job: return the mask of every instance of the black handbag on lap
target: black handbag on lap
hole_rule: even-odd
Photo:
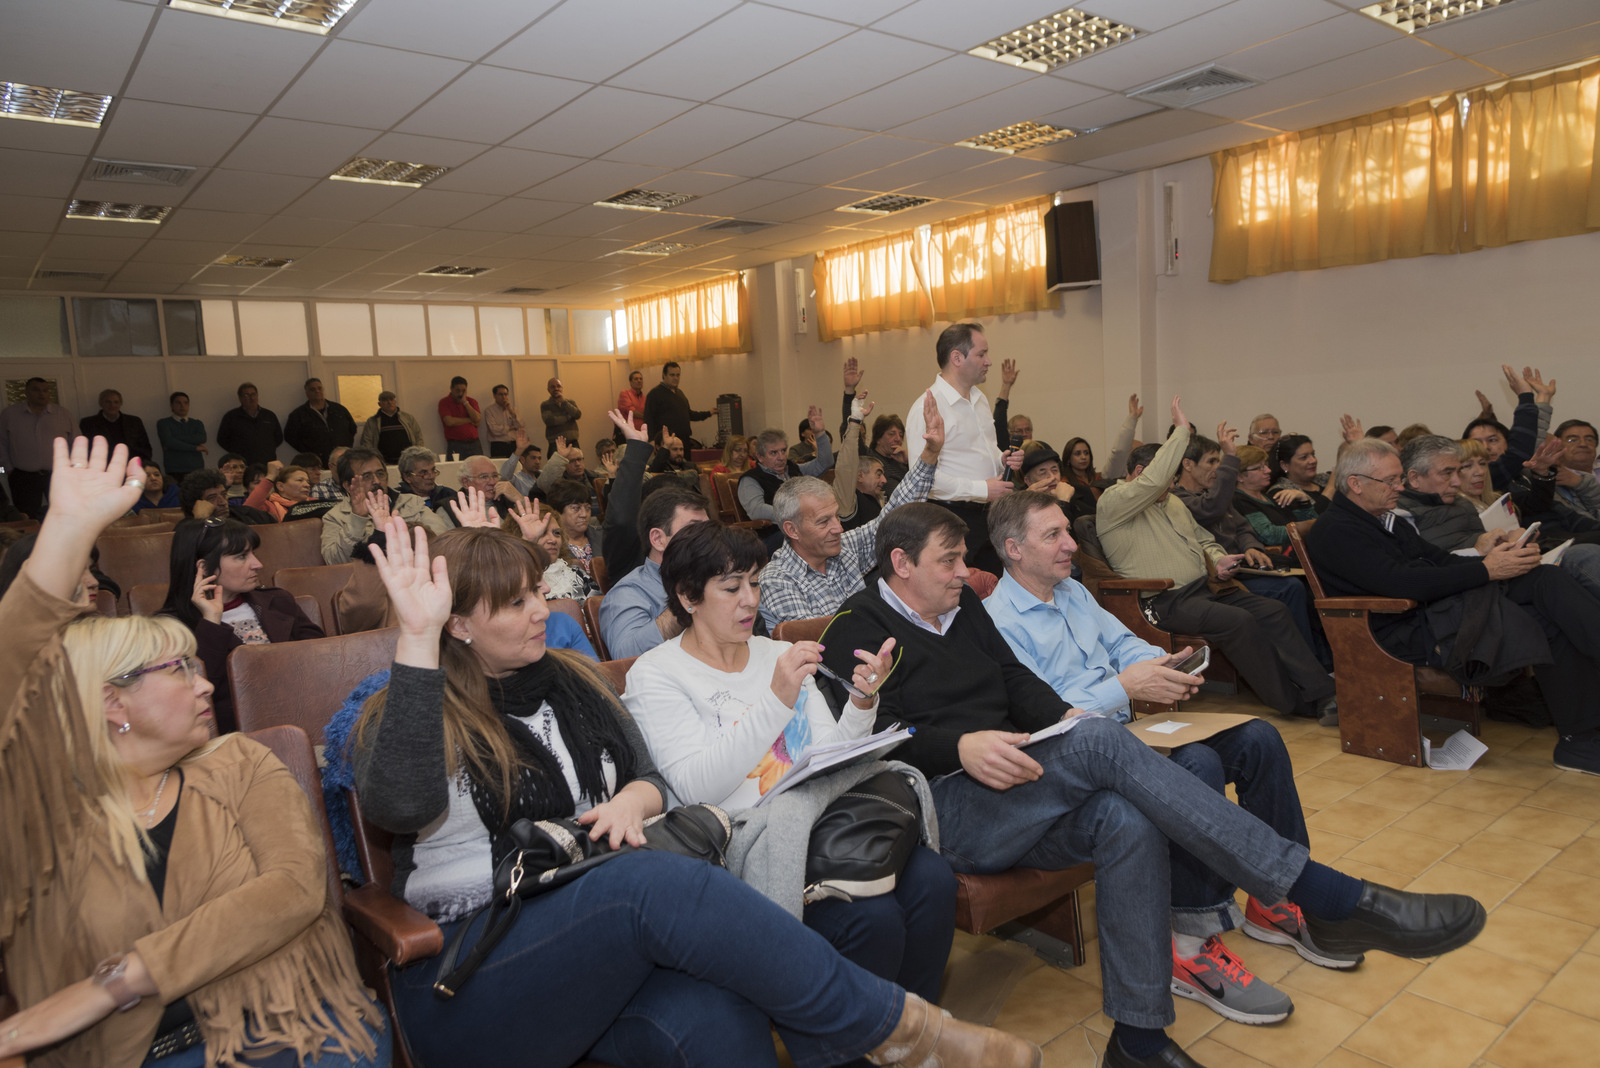
[[[887,770],[862,781],[833,801],[813,824],[806,866],[806,885],[803,898],[805,905],[832,898],[848,901],[890,893],[915,846],[920,842],[921,804],[910,777],[901,771]]]
[[[597,841],[590,838],[590,830],[572,819],[538,820],[519,819],[509,828],[500,844],[509,843],[509,849],[495,870],[493,896],[490,903],[460,922],[440,958],[434,993],[444,1001],[454,996],[510,930],[520,913],[522,901],[568,884],[600,864],[625,854],[646,850],[672,852],[726,867],[725,852],[731,837],[731,823],[726,812],[714,805],[698,804],[677,808],[644,822],[645,845],[639,848],[625,843],[613,851],[604,836]],[[469,932],[483,916],[483,932],[459,964]]]

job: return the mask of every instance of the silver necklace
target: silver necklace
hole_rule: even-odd
[[[160,804],[162,793],[172,770],[168,768],[164,773],[159,783],[150,807],[142,811],[137,812],[136,815],[145,821],[147,828],[151,825],[151,821]]]

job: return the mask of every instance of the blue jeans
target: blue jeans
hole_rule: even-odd
[[[391,971],[397,1010],[412,1050],[424,1065],[489,1064],[565,1068],[586,1055],[619,1068],[701,1065],[776,1065],[769,1020],[775,1023],[797,1068],[838,1064],[869,1051],[887,1039],[904,1010],[904,991],[846,961],[823,938],[721,868],[673,854],[643,851],[608,862],[561,889],[527,900],[514,928],[455,997],[443,1002],[431,991],[437,960]]]
[[[825,900],[804,907],[804,924],[819,933],[845,958],[881,978],[936,1004],[953,938],[957,886],[953,870],[939,854],[920,844],[911,854],[891,893],[852,902]]]
[[[254,1065],[258,1064],[268,1068],[361,1068],[387,1068],[391,1063],[393,1040],[393,1024],[388,1021],[381,1031],[369,1025],[365,1028],[377,1047],[372,1058],[349,1059],[338,1052],[330,1043],[325,1045],[323,1054],[300,1060],[289,1050],[265,1059],[245,1062]],[[145,1060],[144,1065],[150,1068],[205,1068],[207,1061],[204,1043],[156,1060]]]
[[[1115,1021],[1144,1028],[1166,1027],[1175,1020],[1171,998],[1169,841],[1181,844],[1199,860],[1265,902],[1283,899],[1310,857],[1306,846],[1281,839],[1272,829],[1142,743],[1116,722],[1092,716],[1065,734],[1026,749],[1045,771],[1039,780],[998,792],[962,773],[946,776],[933,784],[944,854],[958,872],[999,872],[1018,865],[1056,871],[1088,861],[1094,862],[1105,1012]]]
[[[1221,796],[1228,782],[1235,783],[1240,806],[1271,827],[1282,838],[1308,846],[1309,839],[1289,757],[1279,732],[1264,720],[1254,720],[1204,740],[1174,749],[1169,759]],[[1175,843],[1170,846],[1172,926],[1179,933],[1207,937],[1235,927],[1239,921],[1233,885]]]

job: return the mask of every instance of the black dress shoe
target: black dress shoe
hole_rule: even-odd
[[[1402,957],[1430,957],[1462,947],[1478,935],[1486,924],[1486,911],[1480,903],[1466,895],[1408,893],[1365,881],[1358,906],[1350,918],[1334,922],[1305,914],[1305,924],[1316,945],[1339,954],[1380,950]]]
[[[1102,1062],[1102,1068],[1206,1068],[1185,1053],[1175,1042],[1171,1042],[1158,1053],[1144,1059],[1135,1059],[1122,1048],[1119,1041],[1114,1036],[1109,1039],[1105,1056]]]

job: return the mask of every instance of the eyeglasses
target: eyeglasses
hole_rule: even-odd
[[[1585,444],[1594,445],[1600,442],[1595,435],[1568,435],[1561,440],[1566,444]]]
[[[1404,480],[1403,476],[1397,476],[1386,479],[1380,479],[1362,474],[1358,473],[1353,473],[1358,477],[1382,484],[1392,489],[1398,489],[1402,488],[1404,484]]]
[[[877,685],[871,693],[863,692],[849,680],[841,676],[820,662],[816,665],[818,672],[840,684],[852,697],[866,700],[882,690],[900,663],[904,649],[902,645],[895,650],[894,659],[888,671],[877,681]],[[823,639],[832,625],[845,615],[850,614],[850,610],[844,610],[835,615],[824,628],[817,640],[818,644],[823,644]]]
[[[127,685],[148,674],[180,668],[184,671],[187,682],[192,684],[196,676],[203,673],[203,664],[196,656],[185,656],[142,668],[135,671],[114,677],[108,681],[114,685]]]
[[[378,480],[380,476],[380,472],[376,471],[361,473],[356,473],[352,475],[351,482],[359,482],[374,481]]]

